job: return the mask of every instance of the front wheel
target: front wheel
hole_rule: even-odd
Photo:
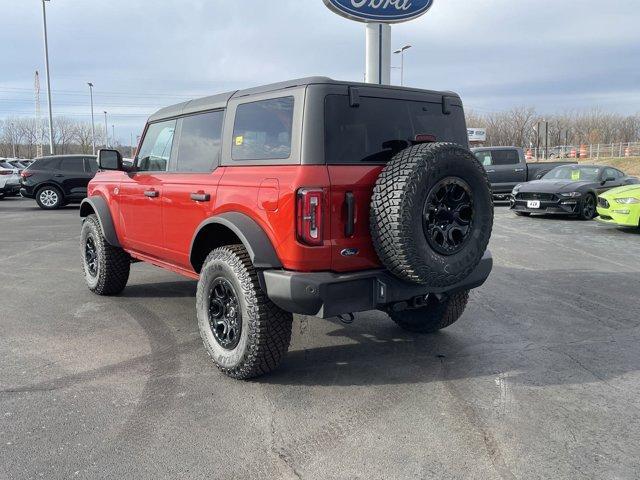
[[[196,306],[199,329],[204,345],[213,361],[224,374],[237,379],[247,379],[259,376],[275,369],[285,356],[289,346],[292,328],[292,314],[282,310],[270,301],[259,285],[258,276],[245,247],[241,245],[230,245],[213,250],[208,256],[200,273],[196,297]]]
[[[415,333],[433,333],[449,326],[456,322],[464,312],[468,302],[469,290],[453,294],[446,299],[442,301],[433,300],[424,307],[396,312],[392,311],[387,312],[393,321],[405,330]]]
[[[596,215],[596,200],[594,194],[587,194],[584,198],[581,206],[581,210],[579,216],[583,220],[592,220]]]
[[[129,279],[131,258],[123,249],[110,245],[103,236],[99,221],[95,215],[89,215],[83,222],[81,234],[81,252],[86,282],[89,289],[99,295],[107,296],[119,294],[125,287]]]

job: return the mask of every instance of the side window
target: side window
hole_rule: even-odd
[[[97,159],[92,157],[86,157],[84,158],[85,166],[85,172],[90,173],[96,173],[98,170]]]
[[[68,157],[66,158],[62,158],[60,164],[59,170],[70,173],[84,173],[83,157]]]
[[[615,169],[611,168],[606,168],[604,172],[603,179],[610,178],[619,179],[625,176],[623,173]]]
[[[520,160],[519,155],[517,150],[496,150],[492,152],[493,165],[512,165],[519,164]]]
[[[182,127],[179,140],[177,155],[177,164],[176,171],[181,172],[210,172],[214,169],[219,157],[221,146],[221,134],[224,115],[224,111],[217,111],[189,116],[182,119]]]
[[[492,162],[492,158],[491,151],[481,151],[475,153],[476,158],[478,159],[483,166],[489,166],[493,164]]]
[[[171,153],[176,125],[176,120],[170,120],[151,124],[147,129],[138,157],[137,166],[139,171],[166,171]]]
[[[238,105],[236,112],[232,142],[232,160],[288,159],[291,155],[291,149],[294,97],[284,97]]]

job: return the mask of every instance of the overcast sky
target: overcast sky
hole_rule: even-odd
[[[348,80],[362,80],[364,68],[364,26],[333,14],[318,0],[53,0],[47,4],[54,114],[89,120],[88,80],[95,84],[95,111],[108,110],[118,138],[126,143],[143,128],[145,117],[156,109],[188,98],[303,76],[322,75]],[[621,113],[640,112],[640,11],[637,0],[437,0],[425,17],[392,27],[393,48],[409,43],[414,46],[405,56],[405,83],[414,87],[453,90],[461,94],[466,108],[481,112],[498,111],[517,105],[535,106],[541,113],[598,108]],[[42,35],[42,13],[40,0],[0,0],[0,119],[9,115],[34,115],[33,71],[41,70],[42,108],[46,108]],[[399,83],[399,71],[393,70],[392,82]]]

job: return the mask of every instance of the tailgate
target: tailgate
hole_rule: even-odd
[[[330,226],[329,231],[331,250],[331,270],[338,272],[378,268],[380,264],[377,255],[374,251],[369,230],[369,217],[370,205],[373,187],[382,167],[381,165],[328,165],[329,176],[331,185],[329,205],[330,211]],[[348,197],[352,197],[353,207],[352,221],[349,217]],[[348,236],[348,224],[352,222],[353,234]]]

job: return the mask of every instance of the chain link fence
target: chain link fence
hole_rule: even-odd
[[[524,149],[528,160],[546,160],[567,158],[584,159],[617,158],[640,157],[640,142],[621,142],[609,144],[571,145],[548,147],[532,147]]]

